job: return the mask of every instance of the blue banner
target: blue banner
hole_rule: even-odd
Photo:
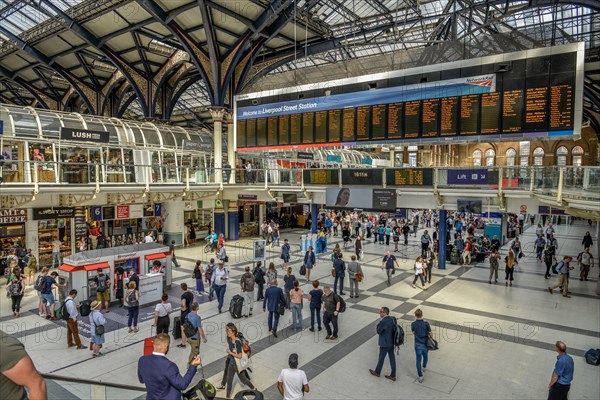
[[[159,203],[155,203],[154,206],[154,214],[157,218],[158,217],[162,216],[161,204]]]
[[[342,161],[341,156],[337,155],[327,155],[327,161],[330,162],[340,162]]]
[[[4,121],[2,120],[0,120],[0,135],[4,133]]]
[[[466,169],[464,170],[448,170],[448,177],[447,182],[448,184],[469,185],[488,185],[488,171],[485,169]]]
[[[307,112],[340,109],[347,107],[356,107],[417,100],[476,94],[487,93],[495,91],[495,74],[460,78],[448,80],[385,88],[358,92],[338,94],[305,99],[271,103],[272,104],[241,107],[237,109],[236,116],[237,120],[274,116],[286,115]]]
[[[102,221],[102,207],[100,206],[93,206],[91,209],[92,219],[95,221]]]

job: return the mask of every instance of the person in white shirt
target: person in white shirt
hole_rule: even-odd
[[[284,400],[299,400],[303,399],[305,393],[309,393],[309,387],[307,377],[303,370],[298,369],[298,356],[296,353],[292,353],[289,357],[288,363],[290,368],[286,368],[282,370],[278,378],[277,387]]]
[[[65,310],[68,314],[69,318],[67,321],[67,334],[68,348],[76,346],[77,349],[82,349],[87,348],[82,345],[80,337],[78,331],[78,327],[77,318],[79,314],[76,306],[74,300],[77,295],[77,290],[72,289],[69,293],[65,300]]]
[[[153,243],[154,241],[153,237],[152,236],[152,231],[148,231],[146,236],[145,237],[145,243]]]
[[[229,272],[224,266],[223,262],[219,262],[218,267],[214,270],[212,278],[212,283],[215,290],[218,301],[218,310],[220,314],[222,311],[223,304]]]
[[[55,260],[60,268],[61,265],[60,250],[61,245],[61,241],[57,238],[55,238],[55,239],[52,243],[52,264],[51,269],[55,269]]]

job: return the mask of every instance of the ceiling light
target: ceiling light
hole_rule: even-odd
[[[96,60],[92,61],[92,66],[96,69],[108,72],[114,72],[117,68],[111,64],[102,61]]]

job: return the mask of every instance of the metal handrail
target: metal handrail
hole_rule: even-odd
[[[56,381],[61,381],[79,384],[90,385],[98,385],[118,389],[133,391],[145,392],[147,391],[145,387],[121,384],[106,382],[98,380],[92,380],[70,377],[56,375],[45,373],[40,374],[44,379]]]

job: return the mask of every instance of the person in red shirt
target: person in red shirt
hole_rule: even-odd
[[[471,237],[469,237],[466,242],[463,254],[463,258],[464,262],[463,266],[469,266],[471,263],[471,253],[473,246]]]

